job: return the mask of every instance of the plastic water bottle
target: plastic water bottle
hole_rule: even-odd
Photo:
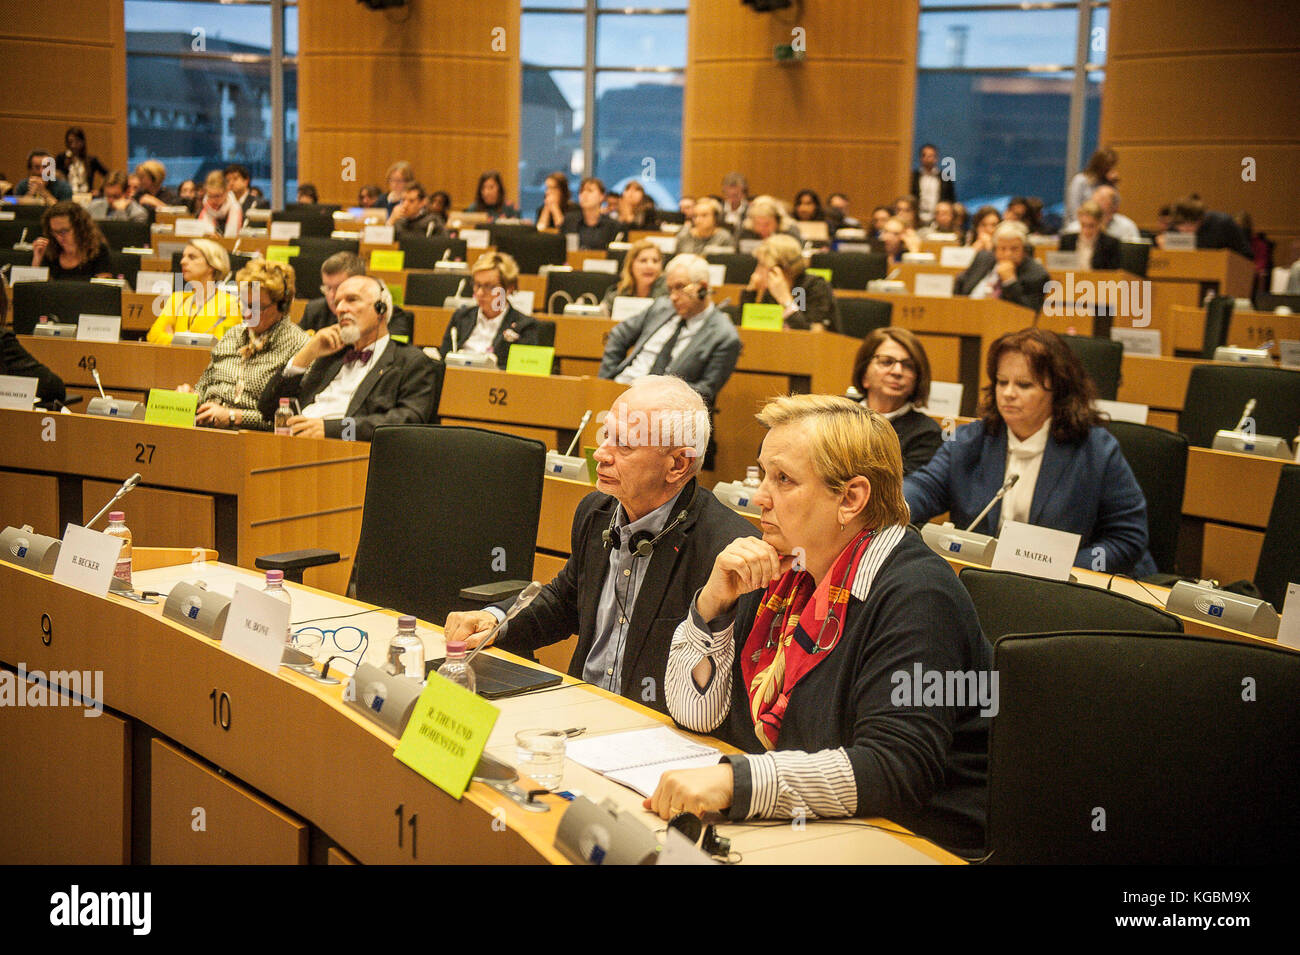
[[[130,586],[132,581],[133,558],[132,553],[132,535],[125,523],[125,514],[121,511],[112,511],[109,515],[109,523],[105,533],[121,539],[122,543],[113,576]]]
[[[389,646],[389,661],[401,668],[398,673],[422,682],[425,680],[425,655],[424,646],[416,631],[416,617],[408,615],[398,617],[396,634],[391,640]]]
[[[291,399],[287,398],[281,398],[274,417],[274,433],[278,435],[290,435],[290,430],[288,422],[290,417],[292,417],[292,410],[290,406]]]
[[[748,488],[757,488],[761,485],[760,470],[757,466],[747,466],[746,471],[746,475],[742,485]]]
[[[291,621],[292,613],[291,607],[292,603],[290,593],[283,587],[283,570],[267,570],[265,577],[266,585],[263,592],[283,601],[290,609],[289,617]],[[288,643],[292,642],[291,625],[287,623],[286,627],[285,642]]]
[[[438,675],[446,678],[472,692],[476,690],[475,676],[471,666],[467,664],[465,660],[467,647],[464,641],[451,641],[446,644],[446,660],[438,670]]]

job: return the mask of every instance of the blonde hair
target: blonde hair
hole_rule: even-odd
[[[517,284],[519,273],[519,266],[513,257],[506,253],[494,251],[480,255],[474,262],[470,270],[471,275],[482,271],[493,270],[498,270],[500,280],[505,287],[512,288]]]
[[[151,159],[144,161],[137,165],[134,173],[138,176],[143,173],[149,176],[153,181],[156,186],[161,187],[165,179],[166,173],[166,167],[158,160]]]
[[[863,476],[870,484],[870,497],[863,511],[867,527],[904,526],[909,522],[909,511],[904,499],[901,448],[893,425],[884,417],[847,398],[827,395],[794,395],[774,398],[757,414],[758,422],[769,429],[806,420],[812,421],[809,452],[815,473],[833,493],[840,494],[854,477]]]
[[[249,261],[238,273],[236,277],[239,283],[254,283],[265,291],[280,312],[286,316],[296,294],[296,278],[294,270],[290,265],[261,258]]]
[[[665,263],[664,254],[655,243],[647,239],[642,239],[632,244],[625,254],[619,282],[617,286],[617,294],[636,294],[636,282],[631,270],[637,256],[647,249],[653,249],[659,255],[661,274]]]
[[[758,264],[770,267],[775,266],[790,274],[798,274],[804,270],[805,265],[799,241],[788,235],[779,232],[762,241],[755,250],[754,254]]]
[[[782,232],[790,227],[791,221],[780,201],[769,195],[761,195],[749,202],[743,229],[753,231],[753,217],[758,216],[765,216],[773,218],[776,223],[776,232]]]
[[[220,170],[214,169],[205,177],[204,185],[204,189],[219,188],[226,191],[227,185],[225,174]]]
[[[207,238],[196,238],[190,240],[187,245],[194,247],[204,259],[212,270],[216,281],[224,281],[232,271],[227,251],[218,241]]]

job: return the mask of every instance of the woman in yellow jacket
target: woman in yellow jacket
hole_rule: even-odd
[[[242,317],[237,297],[217,288],[217,284],[225,280],[230,273],[229,257],[221,244],[211,239],[197,238],[186,245],[181,258],[181,270],[186,289],[169,295],[147,336],[149,343],[169,344],[178,332],[209,333],[219,340],[227,330],[239,324]]]

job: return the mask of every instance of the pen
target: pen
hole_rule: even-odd
[[[586,731],[586,727],[573,727],[563,731],[567,738],[572,738],[582,734]]]

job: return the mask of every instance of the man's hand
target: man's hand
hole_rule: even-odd
[[[448,615],[444,627],[444,636],[447,641],[464,641],[469,649],[475,648],[497,624],[496,616],[487,611],[469,611],[465,612],[453,612]]]
[[[288,425],[292,436],[298,436],[324,439],[325,435],[322,418],[307,418],[301,415],[296,415],[289,418]]]
[[[318,358],[338,351],[345,346],[341,338],[340,327],[336,324],[323,328],[309,339],[292,359],[292,363],[297,367],[306,369]]]
[[[1016,273],[1016,264],[1010,260],[1004,259],[997,262],[995,267],[997,274],[1003,285],[1011,284],[1017,280]]]
[[[782,558],[776,549],[760,538],[742,537],[733,541],[717,556],[709,578],[701,592],[696,605],[702,619],[709,621],[732,609],[741,595],[759,589],[763,589],[782,574],[793,558],[789,557]]]
[[[692,769],[667,771],[663,774],[653,795],[643,802],[643,806],[667,821],[682,811],[700,815],[710,812],[721,812],[730,807],[734,794],[734,772],[730,763],[721,763],[716,766]]]

